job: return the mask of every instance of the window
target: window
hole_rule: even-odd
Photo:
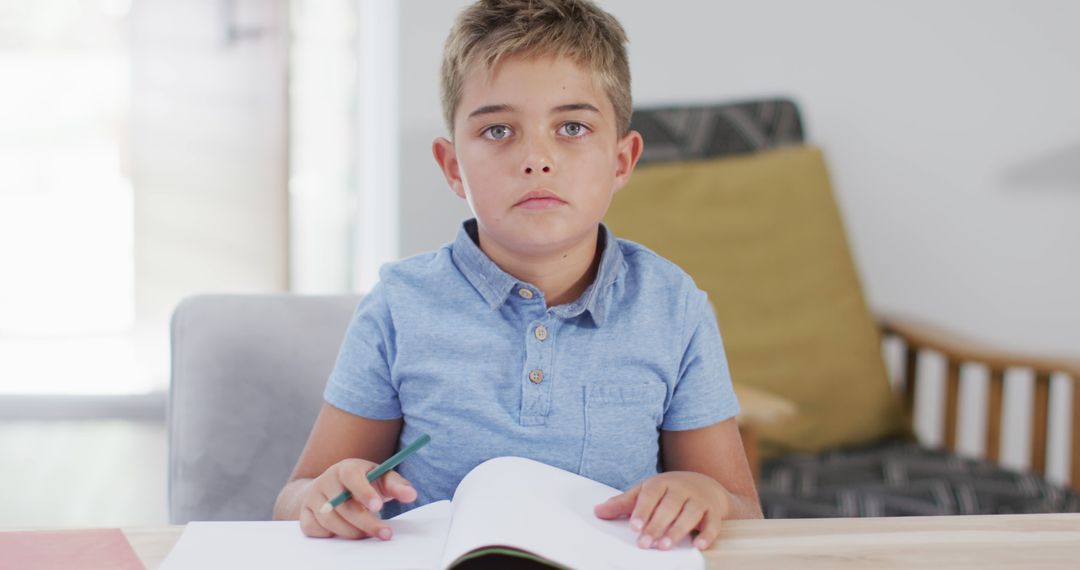
[[[0,0],[0,72],[5,84],[0,91],[0,393],[123,393],[143,391],[146,387],[136,372],[134,320],[133,192],[126,166],[126,129],[129,94],[129,61],[126,36],[128,1]]]

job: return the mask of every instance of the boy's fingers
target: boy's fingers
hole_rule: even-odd
[[[646,525],[652,517],[655,509],[666,492],[666,485],[653,478],[642,483],[641,489],[631,515],[630,521],[630,525],[632,529],[639,532],[643,531]]]
[[[300,522],[301,530],[306,536],[318,538],[327,538],[333,536],[333,533],[319,524],[314,512],[311,508],[306,506],[301,509]]]
[[[640,484],[626,492],[612,497],[594,507],[594,512],[599,518],[606,519],[614,519],[622,517],[626,517],[630,515],[636,502],[640,489]]]
[[[390,471],[376,481],[376,487],[384,500],[394,499],[405,503],[409,503],[415,501],[417,497],[417,492],[410,482],[395,471]]]
[[[703,507],[698,503],[694,501],[687,501],[677,519],[671,524],[663,538],[661,538],[659,547],[665,550],[680,543],[692,529],[696,528],[701,521],[705,511]]]
[[[382,540],[391,539],[392,531],[389,525],[375,514],[354,501],[348,501],[329,514],[335,514],[341,518],[344,523],[357,530],[361,535],[350,538],[363,538],[369,536],[377,537]]]
[[[347,510],[350,505],[346,503],[333,510],[324,513],[320,512],[316,514],[317,519],[319,524],[337,536],[352,539],[358,539],[368,536],[363,531],[352,524],[343,517],[339,510]]]
[[[639,545],[644,548],[655,547],[662,547],[663,538],[671,525],[679,516],[686,501],[686,497],[669,489],[663,498],[656,507],[642,532],[642,536],[639,540]]]
[[[305,501],[304,509],[313,513],[314,523],[322,527],[334,535],[352,539],[365,538],[369,536],[377,536],[381,539],[386,540],[392,536],[391,528],[375,514],[356,501],[352,500],[346,501],[334,509],[329,510],[324,512],[322,508],[331,498],[331,493],[336,496],[338,487],[331,482],[327,487],[334,487],[329,491],[313,491]]]
[[[720,519],[711,520],[707,512],[700,526],[700,532],[693,542],[693,546],[699,550],[704,550],[710,547],[719,535],[720,531],[721,523]]]
[[[383,501],[378,491],[367,480],[367,472],[363,463],[347,463],[337,470],[338,482],[343,489],[349,490],[352,494],[352,500],[358,502],[372,512],[381,510]],[[328,493],[332,497],[338,493]]]

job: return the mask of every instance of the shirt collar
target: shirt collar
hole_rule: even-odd
[[[476,219],[469,219],[462,224],[451,247],[451,253],[457,267],[493,311],[503,304],[518,284],[528,286],[536,291],[535,286],[520,281],[499,268],[478,246]],[[587,311],[598,327],[604,324],[611,305],[612,285],[625,271],[623,255],[615,237],[607,227],[601,224],[599,238],[601,242],[601,260],[595,279],[576,301],[555,308],[557,314],[564,318],[570,318]]]

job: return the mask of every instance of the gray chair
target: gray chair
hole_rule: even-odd
[[[277,493],[285,483],[305,443],[322,401],[323,387],[337,355],[344,333],[360,296],[306,296],[281,294],[277,295],[220,295],[191,297],[181,302],[174,312],[171,325],[172,370],[168,413],[169,441],[168,507],[170,524],[183,524],[193,520],[269,520]]]

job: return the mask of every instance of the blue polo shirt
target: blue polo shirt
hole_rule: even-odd
[[[451,498],[458,483],[473,467],[490,458],[509,455],[534,459],[624,490],[659,472],[659,430],[688,430],[707,426],[735,416],[739,412],[716,321],[707,299],[684,271],[641,245],[614,237],[604,225],[600,227],[601,260],[595,280],[575,302],[548,308],[541,290],[504,272],[478,247],[475,220],[465,222],[453,242],[437,250],[384,266],[377,286],[361,301],[351,321],[324,394],[326,402],[349,413],[373,419],[404,419],[399,448],[427,432],[433,440],[396,469],[418,489],[418,501],[408,505],[389,502],[382,512],[385,519],[429,502]]]

